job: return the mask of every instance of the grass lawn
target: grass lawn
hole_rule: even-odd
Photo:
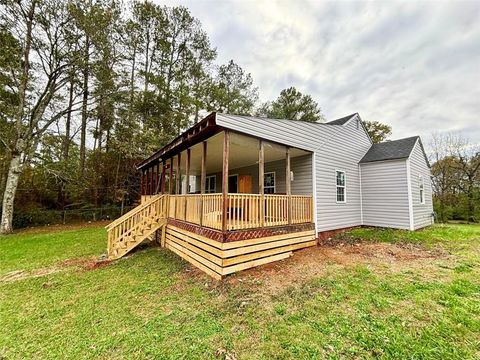
[[[125,258],[101,267],[92,267],[92,260],[104,251],[107,236],[101,226],[26,231],[0,238],[0,359],[41,358],[77,358],[242,359],[392,358],[433,359],[480,359],[480,225],[437,225],[423,231],[411,232],[376,229],[355,229],[321,246],[296,252],[290,259],[236,274],[221,282],[212,280],[167,250],[149,247],[140,250]]]

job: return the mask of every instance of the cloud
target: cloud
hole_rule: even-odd
[[[359,112],[364,120],[376,120],[393,125],[393,139],[419,134],[427,141],[433,131],[461,131],[474,142],[480,143],[480,28],[480,2],[357,2],[277,1],[196,1],[170,0],[167,5],[183,4],[202,22],[218,52],[218,62],[224,63],[231,58],[252,74],[263,101],[275,99],[283,88],[295,85],[300,91],[310,94],[317,100],[328,120],[354,112]]]

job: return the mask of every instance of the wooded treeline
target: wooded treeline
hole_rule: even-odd
[[[430,145],[431,157],[432,187],[434,198],[434,207],[438,222],[444,222],[450,220],[460,220],[472,222],[480,222],[480,146],[470,142],[464,137],[456,133],[433,133]]]
[[[3,0],[1,5],[0,46],[2,50],[0,60],[0,194],[3,199],[2,229],[9,231],[11,223],[5,213],[11,212],[15,198],[15,214],[35,208],[48,209],[62,209],[66,207],[98,206],[122,201],[131,202],[138,188],[134,164],[172,139],[201,116],[201,111],[222,111],[241,114],[252,113],[259,96],[251,76],[233,61],[219,66],[215,64],[216,53],[199,21],[184,7],[165,7],[146,1],[123,2],[108,0],[71,1],[51,0],[35,0],[23,1]]]

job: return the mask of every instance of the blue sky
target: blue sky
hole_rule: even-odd
[[[375,120],[390,124],[393,128],[393,139],[419,134],[427,143],[432,132],[452,131],[461,133],[475,143],[480,143],[480,1],[450,2],[383,1],[379,2],[261,1],[174,0],[157,2],[161,4],[186,6],[202,23],[218,53],[217,63],[224,63],[232,59],[253,75],[262,101],[275,99],[282,89],[291,86],[311,95],[319,103],[328,121],[358,111],[364,120]]]

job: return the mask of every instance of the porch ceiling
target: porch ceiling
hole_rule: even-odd
[[[231,133],[230,138],[230,146],[229,169],[241,168],[258,164],[259,139],[236,133]],[[206,163],[207,173],[217,173],[222,171],[224,132],[215,135],[207,139],[207,161]],[[269,142],[265,142],[265,162],[269,162],[286,159],[286,147],[284,146]],[[190,175],[201,175],[202,144],[200,143],[191,147],[191,152]],[[291,148],[291,157],[296,157],[308,154],[310,152],[295,148]],[[186,163],[186,151],[181,152],[182,169],[182,173],[185,173]],[[176,159],[173,166],[176,167]]]

